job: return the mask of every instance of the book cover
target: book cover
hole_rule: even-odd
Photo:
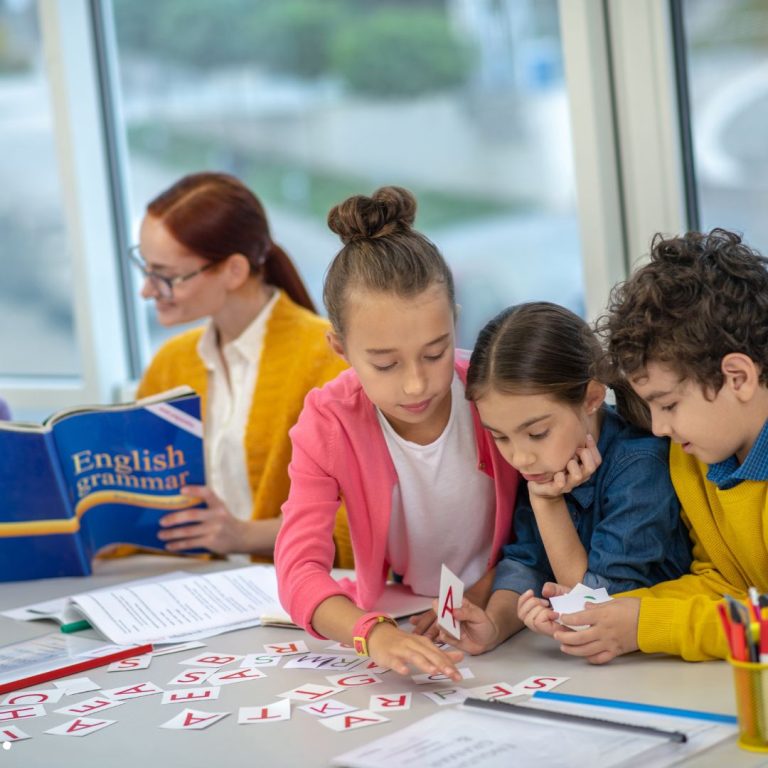
[[[186,484],[205,484],[200,399],[192,390],[183,387],[134,404],[75,409],[54,414],[43,426],[0,421],[0,495],[4,501],[0,513],[0,581],[83,575],[90,574],[92,557],[108,545],[125,544],[164,551],[164,543],[157,538],[160,518],[168,512],[197,505],[198,501],[183,496],[179,490]]]

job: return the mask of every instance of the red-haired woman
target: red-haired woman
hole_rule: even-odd
[[[333,378],[347,365],[327,346],[328,323],[317,314],[301,278],[286,253],[272,241],[264,209],[254,194],[235,177],[219,173],[196,173],[182,178],[150,202],[140,228],[140,243],[131,250],[131,258],[144,275],[142,297],[154,300],[159,322],[167,327],[208,317],[207,325],[174,336],[159,349],[144,375],[137,393],[141,398],[185,383],[201,395],[208,485],[188,487],[184,492],[203,499],[207,506],[170,513],[163,518],[161,535],[169,552],[202,547],[220,555],[247,554],[257,559],[271,558],[280,521],[280,508],[288,495],[289,480],[287,470],[292,450],[287,430],[296,422],[307,392]],[[352,566],[345,521],[337,523],[337,563]]]

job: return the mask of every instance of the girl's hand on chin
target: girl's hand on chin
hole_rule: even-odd
[[[576,487],[587,481],[595,472],[603,461],[592,435],[587,435],[585,446],[577,451],[576,455],[569,461],[564,470],[555,473],[552,479],[546,483],[540,483],[528,482],[528,489],[530,494],[544,498],[557,498],[572,491]]]

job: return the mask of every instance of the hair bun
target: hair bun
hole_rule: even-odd
[[[396,232],[410,229],[414,222],[417,204],[413,195],[406,189],[394,186],[385,186],[375,191],[371,197],[359,195],[353,196],[332,208],[328,216],[328,226],[346,244],[354,240],[383,237]]]

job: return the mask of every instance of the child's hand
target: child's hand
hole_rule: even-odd
[[[461,660],[464,654],[459,651],[442,651],[432,641],[421,635],[415,635],[404,631],[388,623],[382,623],[373,628],[367,641],[371,659],[379,666],[392,669],[402,675],[410,674],[409,665],[426,674],[446,674],[454,683],[462,679],[454,663]]]
[[[638,649],[637,635],[640,606],[640,598],[626,597],[595,605],[589,605],[581,612],[561,615],[561,620],[567,625],[589,625],[588,629],[577,631],[562,630],[554,633],[554,639],[560,643],[561,651],[570,655],[586,657],[591,664],[603,664],[618,656]]]
[[[423,613],[415,615],[409,617],[409,621],[413,626],[412,632],[416,635],[422,635],[433,641],[438,637],[439,631],[436,614],[433,610],[429,610]]]
[[[553,636],[556,631],[563,627],[555,621],[559,614],[551,609],[548,600],[535,597],[533,591],[529,589],[522,594],[518,602],[518,616],[528,628],[535,632],[549,636]]]
[[[493,649],[501,640],[498,628],[493,620],[485,611],[464,598],[460,607],[454,609],[453,615],[455,619],[461,622],[461,640],[457,639],[443,629],[439,630],[438,639],[463,650],[473,655],[477,655]]]
[[[571,588],[559,584],[554,582],[545,582],[542,588],[542,596],[547,599],[554,597],[558,597],[567,594],[571,591]]]
[[[585,446],[577,451],[576,455],[568,462],[564,470],[556,472],[550,481],[545,483],[536,483],[528,480],[529,494],[545,498],[557,498],[572,491],[574,488],[588,480],[601,464],[602,459],[592,435],[587,435]]]

